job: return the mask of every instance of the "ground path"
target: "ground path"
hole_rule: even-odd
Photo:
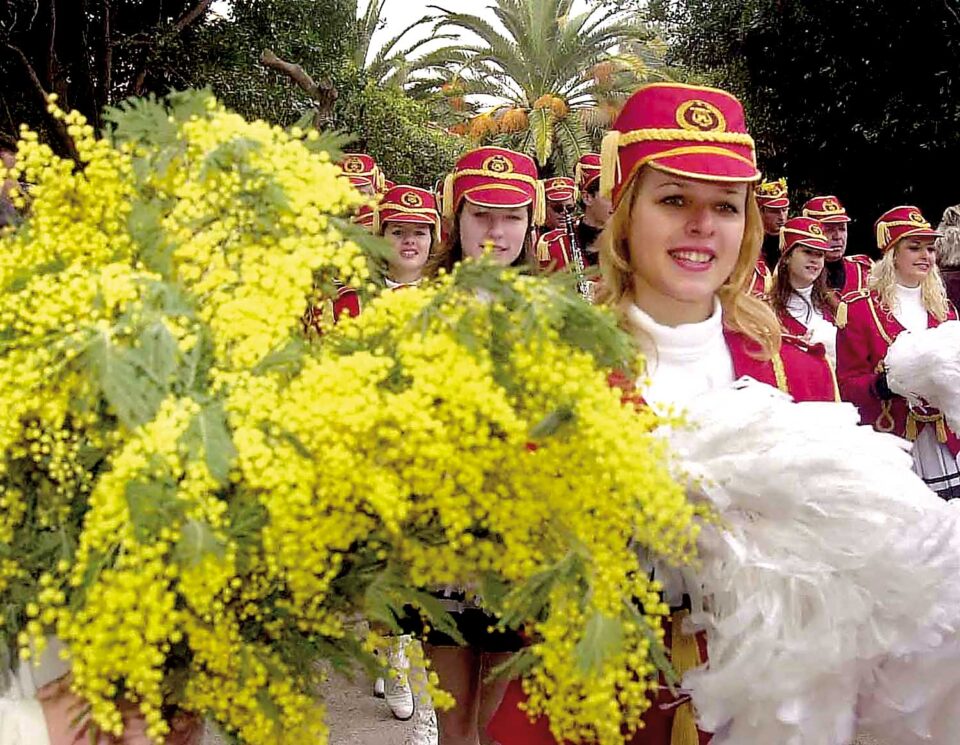
[[[409,724],[396,721],[383,701],[373,697],[371,687],[367,682],[360,679],[353,681],[336,679],[327,684],[325,693],[328,707],[328,720],[331,732],[330,745],[407,745],[406,740],[411,728]],[[885,745],[871,738],[860,737],[854,745]],[[202,745],[220,745],[217,738],[209,735]]]

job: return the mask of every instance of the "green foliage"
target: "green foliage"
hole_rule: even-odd
[[[789,178],[796,202],[815,193],[836,193],[854,216],[850,246],[855,251],[871,250],[870,226],[877,215],[896,204],[917,203],[935,222],[944,207],[956,201],[953,175],[943,165],[960,162],[960,130],[954,125],[960,118],[960,13],[952,3],[922,0],[909,6],[880,0],[685,0],[659,3],[658,19],[666,25],[674,59],[706,79],[732,90],[744,100],[765,172]]]
[[[448,134],[442,129],[429,123],[430,112],[425,105],[414,100],[398,89],[382,86],[358,72],[350,85],[343,88],[344,92],[336,111],[335,126],[340,130],[354,133],[356,139],[350,147],[372,154],[389,179],[399,183],[408,183],[429,189],[450,170],[464,148],[465,140]]]
[[[475,115],[477,106],[462,105],[463,95],[492,95],[499,103],[495,116],[512,107],[528,111],[530,126],[521,132],[500,134],[494,131],[487,137],[496,143],[529,153],[548,171],[571,175],[579,155],[598,146],[602,124],[609,124],[609,115],[598,123],[600,104],[605,103],[607,112],[645,80],[660,79],[667,73],[649,44],[653,36],[637,15],[629,16],[614,7],[599,5],[576,13],[573,0],[498,0],[491,7],[504,31],[478,14],[430,6],[441,13],[435,30],[453,29],[480,38],[477,43],[458,42],[430,52],[417,62],[410,91],[432,102],[441,117],[448,125]],[[570,111],[562,114],[533,107],[545,95],[556,96]],[[596,68],[603,63],[602,73]]]

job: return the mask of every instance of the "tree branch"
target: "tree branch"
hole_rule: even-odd
[[[47,110],[47,99],[48,93],[33,66],[22,50],[16,46],[8,43],[4,45],[17,57],[26,72],[39,99],[38,103],[45,113]],[[68,153],[75,160],[79,159],[74,142],[67,132],[63,122],[49,115],[54,131],[58,136]]]
[[[103,11],[104,15],[103,24],[102,54],[101,61],[101,82],[100,105],[105,107],[111,103],[110,97],[112,85],[113,45],[112,33],[113,9],[111,0],[103,0]]]
[[[338,96],[338,91],[331,81],[325,80],[318,85],[313,79],[300,65],[282,60],[272,50],[266,49],[261,54],[260,63],[266,67],[281,73],[288,77],[306,93],[317,104],[315,119],[315,125],[318,129],[332,118],[333,109]]]
[[[200,0],[197,5],[185,13],[176,21],[175,26],[176,31],[180,32],[190,25],[203,15],[209,8],[212,4],[213,0]]]

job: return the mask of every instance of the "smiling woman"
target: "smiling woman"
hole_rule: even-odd
[[[888,211],[879,218],[875,226],[878,247],[884,255],[874,267],[869,280],[869,289],[848,295],[838,312],[838,375],[842,396],[859,408],[863,423],[915,442],[913,450],[915,470],[936,490],[946,495],[960,496],[960,475],[958,465],[960,439],[941,413],[935,409],[910,403],[890,387],[887,375],[887,353],[901,333],[917,334],[958,318],[957,310],[947,298],[945,288],[936,265],[935,240],[940,237],[915,206],[901,206]]]

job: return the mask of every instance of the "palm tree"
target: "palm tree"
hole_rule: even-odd
[[[424,55],[417,63],[407,88],[413,95],[430,97],[441,104],[442,121],[454,131],[469,135],[479,143],[501,144],[532,154],[542,166],[552,166],[553,172],[571,174],[580,155],[591,150],[625,98],[642,82],[665,77],[666,69],[648,31],[641,23],[611,8],[597,5],[579,14],[572,14],[573,0],[495,0],[492,9],[504,29],[503,33],[480,16],[429,6],[439,13],[434,30],[454,29],[471,33],[480,39],[479,43],[448,45]],[[484,112],[467,102],[469,96],[490,96],[497,102]]]
[[[383,14],[387,0],[368,0],[365,12],[361,16],[357,6],[354,14],[356,18],[356,41],[354,47],[353,59],[357,69],[366,71],[369,76],[382,86],[402,86],[411,67],[409,60],[425,44],[438,38],[445,39],[454,39],[454,35],[444,35],[424,38],[406,47],[400,46],[408,33],[415,28],[435,20],[432,16],[427,15],[409,25],[399,33],[385,42],[375,53],[371,55],[373,35],[383,26]]]

